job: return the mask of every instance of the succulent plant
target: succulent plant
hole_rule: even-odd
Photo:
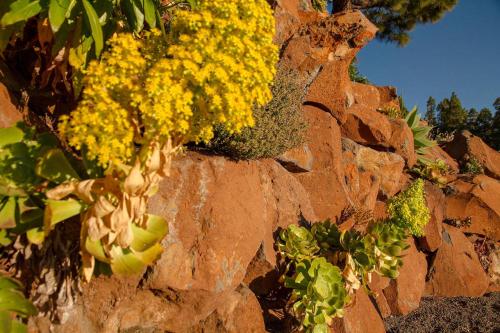
[[[307,228],[294,225],[290,225],[285,229],[281,230],[277,245],[279,253],[284,257],[296,262],[300,262],[301,260],[310,259],[316,256],[320,249],[316,240],[311,232]]]
[[[426,203],[424,186],[424,182],[422,179],[418,179],[411,184],[408,188],[388,201],[388,211],[391,223],[395,224],[401,228],[409,231],[413,235],[419,237],[424,236],[424,229],[430,219],[430,213]]]
[[[311,260],[306,259],[297,264],[295,274],[291,277],[285,279],[285,287],[293,289],[291,299],[294,303],[292,309],[296,316],[301,319],[301,323],[306,332],[328,332],[328,326],[334,317],[342,317],[344,305],[348,302],[348,296],[347,291],[344,286],[344,282],[339,268],[326,261],[326,258],[315,258]]]
[[[425,155],[426,149],[435,145],[437,143],[428,138],[429,133],[433,128],[430,126],[425,126],[420,123],[421,118],[418,114],[418,110],[415,106],[406,117],[405,119],[408,125],[411,129],[413,133],[414,141],[414,147],[417,155],[421,156]]]
[[[30,301],[25,298],[21,290],[23,289],[22,285],[16,280],[5,276],[0,276],[0,331],[6,333],[16,333],[27,332],[26,326],[21,322],[19,317],[23,318],[37,314],[37,310]]]
[[[57,139],[52,135],[48,133],[37,134],[34,129],[19,123],[12,127],[0,129],[0,245],[4,246],[10,244],[13,238],[20,234],[26,234],[29,241],[35,244],[40,244],[46,236],[44,229],[44,211],[45,205],[43,191],[49,187],[80,177],[64,154],[57,146]],[[59,205],[56,215],[61,216],[61,212],[66,218],[79,214],[84,205],[77,203],[68,207],[63,204]]]
[[[337,226],[337,225],[332,223],[328,218],[326,221],[322,222],[314,223],[311,228],[311,232],[313,236],[322,250],[331,250],[340,249],[341,245],[340,242],[341,232]]]
[[[372,243],[375,266],[375,271],[379,274],[394,279],[399,275],[398,269],[402,266],[402,252],[408,248],[409,246],[406,240],[408,235],[404,229],[387,221],[379,221],[369,226],[367,233],[367,238]]]

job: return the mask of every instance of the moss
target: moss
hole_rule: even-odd
[[[290,149],[298,146],[304,142],[306,125],[302,115],[301,108],[304,90],[296,73],[280,65],[272,88],[273,98],[265,107],[254,107],[255,126],[251,128],[244,128],[240,134],[230,134],[221,127],[216,128],[214,139],[209,143],[209,148],[217,152],[238,160],[244,160],[276,157]]]

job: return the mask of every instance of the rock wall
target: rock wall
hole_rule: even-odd
[[[276,42],[282,45],[282,60],[300,73],[307,91],[302,112],[309,124],[306,144],[275,159],[235,163],[223,157],[190,152],[174,161],[171,177],[161,182],[159,194],[150,201],[149,212],[165,217],[169,221],[170,233],[163,243],[164,253],[155,265],[139,276],[126,279],[99,277],[83,287],[82,296],[71,306],[59,325],[42,316],[31,320],[31,330],[42,332],[109,333],[130,332],[264,332],[266,326],[286,327],[276,296],[279,290],[274,239],[279,229],[303,220],[314,222],[328,218],[335,220],[343,209],[351,205],[373,210],[376,217],[385,215],[385,201],[406,186],[410,178],[405,171],[416,163],[412,133],[404,121],[390,119],[376,110],[388,106],[399,107],[395,89],[354,83],[349,80],[348,68],[356,53],[374,37],[377,29],[360,12],[354,11],[327,17],[310,10],[310,3],[297,0],[280,0],[275,9],[277,24]],[[384,332],[383,318],[392,314],[405,314],[417,308],[422,295],[481,295],[488,289],[489,279],[464,232],[481,234],[498,239],[500,207],[497,196],[500,186],[498,180],[485,175],[472,178],[459,175],[448,185],[446,194],[436,185],[426,184],[427,200],[432,216],[425,238],[411,240],[399,279],[392,281],[376,276],[370,287],[375,293],[369,296],[362,290],[358,291],[344,318],[335,320],[331,331],[351,333]],[[484,148],[488,175],[496,177],[498,153]],[[445,218],[465,219],[472,216],[472,225],[462,230],[442,224]],[[458,163],[438,146],[430,154],[443,157],[453,170],[458,171]],[[460,154],[450,147],[448,151],[455,159]]]

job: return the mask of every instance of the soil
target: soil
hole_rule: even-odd
[[[388,333],[496,333],[500,333],[500,292],[494,292],[481,297],[453,297],[449,298],[425,297],[422,299],[421,306],[416,310],[405,316],[393,316],[386,319],[385,324]]]

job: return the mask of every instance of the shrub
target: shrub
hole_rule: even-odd
[[[441,159],[437,159],[433,161],[422,158],[417,165],[410,170],[419,177],[428,180],[433,183],[438,185],[440,187],[444,187],[447,181],[446,174],[450,173],[450,169],[448,165]]]
[[[467,159],[463,165],[461,172],[463,173],[475,175],[480,174],[484,174],[484,169],[480,161],[479,161],[474,157],[472,156]]]
[[[430,218],[430,213],[426,203],[424,187],[424,182],[421,178],[414,182],[405,190],[388,201],[388,212],[392,223],[410,231],[411,234],[415,236],[424,236],[424,229]]]
[[[357,64],[357,60],[358,59],[354,58],[349,67],[349,76],[351,81],[365,84],[369,84],[370,82],[367,78],[367,77],[360,74],[358,68]]]
[[[377,111],[386,115],[390,118],[393,119],[398,119],[402,118],[402,111],[397,108],[393,107],[390,107],[382,109],[377,109]]]
[[[265,107],[254,107],[255,126],[251,128],[244,128],[240,134],[231,134],[220,126],[216,130],[215,137],[208,146],[212,149],[235,159],[247,160],[248,159],[271,158],[278,156],[286,151],[303,143],[305,139],[306,124],[302,116],[301,108],[304,91],[299,81],[297,74],[280,65],[272,89],[273,98]]]
[[[314,9],[315,10],[321,12],[325,12],[327,9],[327,0],[312,0],[312,5]]]

